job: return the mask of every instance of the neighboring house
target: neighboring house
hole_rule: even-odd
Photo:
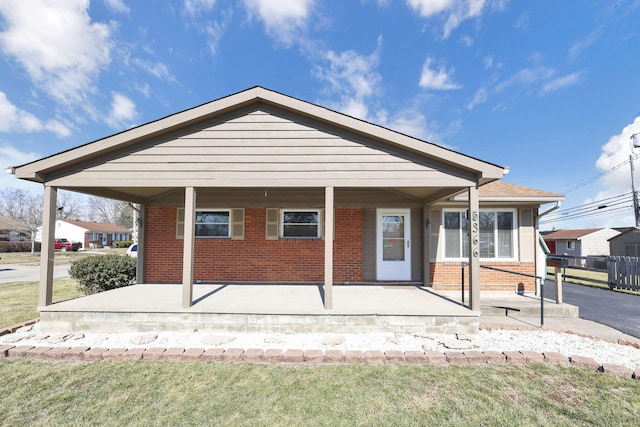
[[[632,227],[609,239],[610,253],[611,256],[619,256],[640,257],[640,228],[636,227]]]
[[[470,308],[479,310],[479,289],[512,289],[521,283],[532,291],[533,279],[480,269],[481,264],[535,275],[538,242],[535,221],[540,205],[564,199],[561,195],[499,182],[508,169],[260,87],[256,87],[13,169],[16,177],[45,184],[44,236],[53,236],[57,188],[125,200],[140,205],[138,283],[181,283],[183,308],[193,305],[193,283],[322,283],[325,308],[332,308],[332,284],[404,284],[460,289],[462,261],[468,263],[466,269]],[[52,282],[41,283],[40,306],[49,305]]]
[[[619,231],[609,228],[595,228],[592,229],[558,230],[544,235],[544,239],[553,254],[581,257],[594,256],[606,256],[610,254],[609,239],[618,235]]]
[[[114,224],[93,222],[89,222],[74,220],[57,220],[55,224],[55,229],[54,238],[65,238],[71,242],[81,242],[84,249],[91,249],[100,248],[106,246],[111,246],[114,241],[122,241],[131,240],[131,230]],[[36,241],[41,241],[43,228],[39,227],[36,237]]]
[[[20,241],[31,241],[31,232],[29,226],[27,225],[6,217],[0,216],[0,241],[7,241],[11,242]]]

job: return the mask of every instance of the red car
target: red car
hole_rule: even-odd
[[[54,250],[59,250],[63,252],[65,252],[69,250],[73,251],[77,251],[82,247],[82,243],[78,242],[71,243],[67,239],[63,238],[56,238],[55,241],[54,246]]]

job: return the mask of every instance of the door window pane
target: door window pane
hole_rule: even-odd
[[[402,216],[390,215],[388,216],[383,216],[383,220],[382,224],[383,230],[383,261],[405,261],[405,232],[404,217]]]

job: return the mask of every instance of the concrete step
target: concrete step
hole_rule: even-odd
[[[482,316],[509,316],[513,315],[528,316],[540,316],[540,304],[538,300],[536,304],[511,303],[508,301],[496,301],[495,303],[489,302],[482,303],[480,307]],[[579,318],[579,307],[568,304],[557,304],[554,302],[545,300],[544,309],[545,317],[570,318]]]

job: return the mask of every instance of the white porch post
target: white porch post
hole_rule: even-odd
[[[49,306],[52,302],[53,275],[54,263],[54,247],[57,195],[57,187],[52,187],[45,184],[43,202],[41,252],[40,271],[40,279],[38,305],[40,307]]]
[[[325,243],[324,266],[324,303],[325,309],[332,309],[332,296],[333,274],[333,250],[334,228],[334,187],[325,187]]]
[[[472,310],[480,310],[480,257],[479,253],[480,249],[479,244],[480,237],[479,234],[479,192],[477,186],[473,186],[468,188],[469,230],[469,305]]]
[[[430,264],[430,257],[431,259],[430,250],[431,228],[430,222],[431,212],[428,206],[424,204],[423,209],[423,251],[423,286],[429,287],[431,283]]]
[[[187,308],[191,307],[193,299],[193,276],[194,254],[195,228],[196,190],[192,187],[185,187],[184,232],[183,267],[183,276],[182,283],[183,287],[182,298],[182,304],[183,308]]]
[[[144,275],[145,253],[145,242],[146,210],[145,205],[139,203],[138,208],[138,214],[136,219],[137,223],[137,238],[134,243],[138,243],[137,252],[137,258],[136,281],[137,284],[141,284],[144,283]]]

